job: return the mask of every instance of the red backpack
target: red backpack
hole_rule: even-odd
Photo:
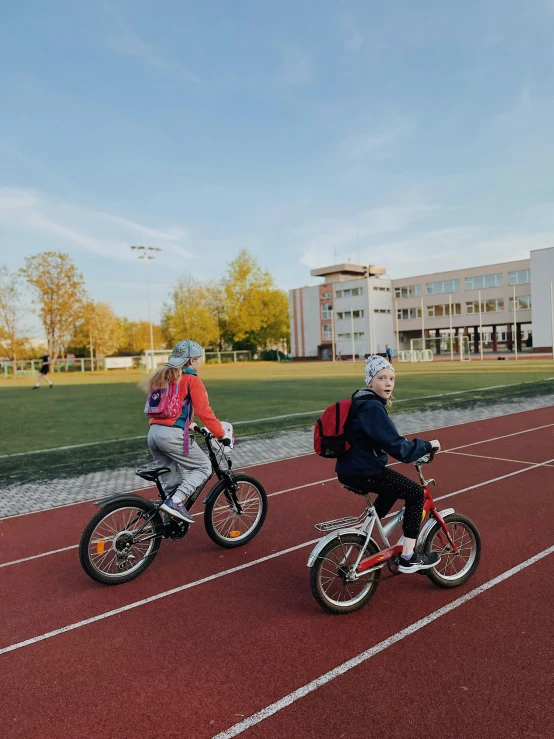
[[[318,455],[328,458],[337,458],[341,457],[350,449],[350,445],[346,439],[345,434],[345,425],[349,415],[352,405],[352,399],[348,399],[339,401],[331,405],[324,411],[322,415],[316,422],[314,428],[314,450]]]

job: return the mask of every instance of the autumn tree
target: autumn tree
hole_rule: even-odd
[[[126,318],[121,318],[120,322],[122,337],[118,352],[127,354],[136,355],[140,354],[146,350],[150,350],[150,324],[146,321],[131,321]],[[165,348],[166,342],[160,325],[154,324],[152,325],[153,332],[154,348],[159,349]]]
[[[13,362],[14,375],[17,375],[17,358],[21,356],[25,349],[27,340],[23,335],[25,328],[23,324],[25,309],[22,300],[22,279],[19,273],[10,272],[7,267],[0,267],[0,351]]]
[[[234,343],[246,340],[253,344],[266,347],[270,343],[276,343],[287,337],[289,332],[288,303],[286,293],[275,287],[273,279],[269,272],[262,270],[252,255],[246,250],[242,250],[236,258],[230,263],[228,272],[223,282],[224,287],[226,311],[226,335]]]
[[[92,344],[96,357],[101,357],[109,356],[118,351],[123,335],[120,320],[107,303],[90,301],[83,306],[81,318],[78,323],[70,344],[75,346],[88,347]]]
[[[205,347],[210,347],[218,345],[220,338],[220,333],[217,318],[211,310],[207,289],[190,275],[186,275],[178,283],[171,295],[169,304],[164,305],[162,320],[162,330],[169,345],[173,345],[183,339],[193,339]]]
[[[54,361],[68,344],[81,317],[84,301],[86,297],[83,277],[73,263],[69,255],[61,252],[44,252],[44,253],[25,258],[25,268],[20,271],[33,288],[35,295],[34,303],[37,307],[46,335],[50,357]]]

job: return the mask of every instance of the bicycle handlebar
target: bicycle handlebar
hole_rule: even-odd
[[[196,423],[193,427],[193,432],[202,434],[206,439],[214,439],[224,446],[231,446],[231,438],[225,438],[219,439],[212,434],[207,428],[200,428]]]

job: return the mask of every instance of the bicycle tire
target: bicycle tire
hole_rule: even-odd
[[[444,520],[448,527],[450,532],[461,552],[469,546],[470,550],[465,564],[460,571],[456,571],[454,565],[459,558],[463,561],[465,554],[456,555],[452,553],[446,539],[441,525],[438,521],[430,530],[424,544],[424,552],[428,553],[438,551],[441,555],[441,560],[435,568],[429,570],[425,573],[433,583],[442,588],[450,588],[457,587],[465,583],[474,573],[479,563],[481,554],[481,538],[477,528],[471,519],[461,514],[453,513],[445,516]],[[439,540],[442,532],[444,540]],[[464,534],[468,535],[466,540]]]
[[[333,550],[341,548],[344,553],[344,547],[351,545],[357,549],[356,557],[366,540],[365,535],[349,533],[335,538],[328,543],[320,553],[310,569],[310,585],[314,598],[323,609],[334,615],[340,615],[354,612],[365,606],[375,593],[379,582],[381,572],[380,568],[361,578],[358,582],[367,582],[367,586],[355,597],[349,600],[340,602],[330,597],[323,585],[323,569],[326,563],[332,562],[328,557]],[[365,551],[368,557],[380,552],[379,547],[371,539]],[[336,561],[331,566],[336,566]],[[338,572],[336,576],[341,577]]]
[[[114,562],[116,571],[112,573],[104,572],[93,559],[91,547],[93,536],[103,521],[119,510],[122,512],[126,509],[139,511],[151,512],[153,508],[152,504],[146,500],[138,500],[131,503],[127,501],[115,501],[101,508],[90,520],[84,530],[79,543],[79,557],[82,568],[89,577],[99,583],[107,585],[116,585],[128,582],[144,572],[152,563],[155,558],[160,547],[163,527],[161,516],[158,511],[152,520],[151,532],[159,534],[155,538],[151,539],[147,547],[145,556],[128,570],[120,569],[117,565],[116,541],[112,541],[109,551],[114,551]],[[102,557],[105,544],[102,544],[102,552],[97,556]],[[124,529],[115,536],[125,535]],[[98,542],[96,548],[98,553]]]
[[[237,486],[237,494],[244,512],[242,517],[237,514],[233,513],[226,495],[228,485],[223,481],[217,484],[221,489],[212,496],[206,505],[204,515],[204,522],[207,534],[215,544],[224,548],[236,548],[249,542],[257,535],[264,523],[267,513],[267,495],[261,483],[255,478],[243,473],[238,473],[233,476]],[[254,511],[254,504],[258,507],[258,511]],[[248,519],[252,520],[248,526]],[[244,490],[240,489],[244,484]],[[220,521],[224,516],[228,517]],[[227,514],[228,509],[231,513]],[[256,492],[251,495],[252,491]]]

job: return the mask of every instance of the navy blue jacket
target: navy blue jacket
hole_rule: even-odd
[[[351,447],[346,454],[337,460],[335,470],[339,477],[356,477],[368,478],[379,474],[387,464],[389,455],[404,463],[413,462],[432,451],[431,442],[417,438],[409,441],[398,433],[386,410],[386,400],[381,398],[371,390],[363,389],[354,394],[351,411],[345,426],[345,435]]]

